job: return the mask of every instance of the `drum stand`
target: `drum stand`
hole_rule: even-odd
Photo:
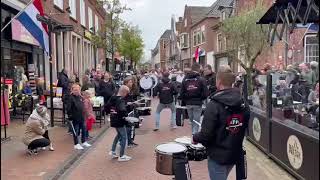
[[[192,180],[191,172],[188,159],[186,158],[188,157],[174,157],[175,167],[174,175],[173,180]]]

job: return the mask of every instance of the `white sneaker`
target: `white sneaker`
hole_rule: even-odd
[[[42,147],[42,150],[46,150],[46,147]]]
[[[82,144],[84,147],[91,147],[91,145],[89,143],[85,142]]]
[[[74,146],[74,149],[79,150],[83,150],[84,148],[79,144],[78,144]]]
[[[112,156],[112,160],[113,159],[120,157],[116,154],[116,152],[111,151],[110,150],[109,155]]]
[[[118,158],[118,160],[119,162],[123,162],[131,160],[132,158],[126,155],[122,155],[124,156]]]

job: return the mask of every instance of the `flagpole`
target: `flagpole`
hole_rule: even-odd
[[[33,3],[34,0],[30,0],[30,2],[18,13],[1,29],[1,32],[3,32],[5,28],[11,24],[13,20],[20,16],[31,3]]]

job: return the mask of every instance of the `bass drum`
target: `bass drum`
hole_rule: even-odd
[[[157,86],[158,82],[158,77],[154,74],[153,74],[149,76],[153,79],[153,83],[152,88],[155,88]]]
[[[152,88],[154,83],[153,80],[154,79],[150,76],[145,76],[147,75],[143,76],[140,80],[140,87],[145,90],[148,90]]]

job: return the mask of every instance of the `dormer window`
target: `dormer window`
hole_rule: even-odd
[[[226,14],[225,10],[222,10],[221,15],[221,21],[224,21],[226,18]]]

